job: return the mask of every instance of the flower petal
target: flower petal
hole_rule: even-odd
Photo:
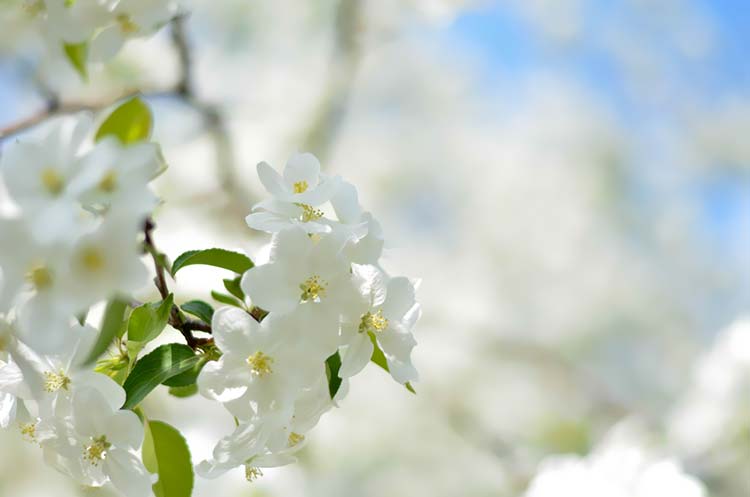
[[[128,451],[119,449],[112,449],[108,453],[103,465],[105,471],[114,486],[127,497],[140,497],[152,495],[152,477],[147,471],[140,459],[134,454]]]
[[[339,373],[341,377],[350,377],[359,373],[369,362],[373,352],[374,348],[369,336],[365,333],[358,333],[354,340],[346,348],[342,350],[342,364]]]
[[[313,154],[307,153],[300,153],[292,156],[288,161],[283,172],[284,180],[288,189],[293,191],[295,183],[301,182],[305,182],[310,189],[315,188],[318,184],[321,166],[318,160]]]
[[[382,306],[382,310],[385,317],[392,321],[401,321],[406,314],[416,303],[414,287],[407,277],[394,277],[388,281],[386,293],[386,299]]]
[[[265,162],[262,162],[257,165],[257,172],[260,180],[263,185],[270,194],[278,197],[282,197],[288,194],[284,186],[283,180],[281,176],[278,172]]]
[[[243,290],[250,298],[254,304],[270,312],[286,313],[292,310],[299,304],[301,291],[291,278],[283,264],[277,263],[272,263],[254,267],[245,273],[241,281],[241,286]]]

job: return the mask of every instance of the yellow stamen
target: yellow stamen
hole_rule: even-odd
[[[99,463],[105,459],[107,455],[107,451],[111,448],[111,444],[107,441],[106,436],[102,435],[102,436],[91,439],[91,443],[85,446],[83,450],[83,458],[93,466],[98,466]]]
[[[271,365],[274,361],[272,357],[265,355],[263,352],[259,351],[251,355],[246,360],[247,364],[251,367],[253,374],[261,377],[272,373]]]
[[[117,180],[117,172],[114,170],[109,170],[101,179],[98,185],[98,189],[106,193],[110,193],[114,192],[117,188],[118,183]]]
[[[21,434],[27,441],[32,442],[37,442],[36,435],[36,429],[37,423],[35,422],[33,423],[20,423],[20,430]]]
[[[321,299],[325,296],[326,292],[327,283],[317,275],[313,275],[300,285],[302,292],[301,299],[304,301]]]
[[[245,477],[248,482],[252,482],[263,476],[263,473],[260,468],[250,466],[246,464],[245,469]]]
[[[49,371],[43,373],[45,378],[44,387],[47,392],[52,393],[56,392],[62,389],[67,391],[72,381],[68,376],[67,377],[62,369],[57,373]]]
[[[303,180],[304,181],[295,182],[293,186],[293,190],[295,194],[299,194],[305,192],[308,188],[308,184],[307,182]]]
[[[126,14],[119,14],[116,16],[116,20],[122,32],[126,34],[131,34],[139,31],[139,26],[136,24],[134,22],[130,16]]]
[[[54,196],[55,196],[61,193],[65,185],[64,179],[56,169],[49,167],[42,170],[40,178],[42,184],[47,191]]]
[[[83,267],[90,272],[96,272],[102,269],[105,264],[105,259],[100,250],[94,247],[86,247],[80,252],[79,259]]]
[[[363,315],[359,326],[359,333],[370,332],[377,333],[385,330],[388,326],[388,319],[384,318],[382,312],[382,308],[375,313],[368,312]]]
[[[291,432],[288,438],[288,443],[289,447],[293,447],[305,440],[305,436],[297,433],[295,432]]]
[[[31,282],[35,289],[39,291],[47,289],[51,287],[53,283],[53,276],[51,271],[44,265],[40,264],[32,267],[30,271],[27,274],[27,279]]]
[[[295,204],[302,208],[303,211],[300,217],[302,222],[308,222],[316,220],[322,218],[324,214],[321,210],[316,209],[308,204]]]

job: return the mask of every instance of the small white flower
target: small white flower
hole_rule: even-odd
[[[359,203],[357,189],[350,183],[342,181],[331,201],[339,222],[331,225],[333,229],[342,232],[344,237],[348,240],[345,249],[353,262],[360,264],[376,264],[382,253],[384,244],[384,238],[381,225],[370,213],[363,210]]]
[[[197,381],[200,393],[208,398],[224,403],[231,413],[241,419],[248,419],[252,416],[281,411],[293,402],[299,390],[311,377],[310,372],[322,367],[322,362],[313,357],[297,343],[291,340],[285,330],[271,327],[268,320],[259,325],[247,312],[237,308],[225,307],[216,311],[212,321],[212,332],[217,345],[223,353],[218,361],[208,363],[202,370]]]
[[[81,176],[82,165],[81,158],[83,144],[92,126],[92,119],[88,114],[82,113],[75,116],[58,118],[42,129],[47,134],[22,139],[13,143],[4,151],[0,167],[9,195],[30,221],[32,233],[42,242],[64,237],[78,229],[76,224],[82,213],[78,199],[80,195],[91,187],[86,176]]]
[[[311,153],[295,154],[290,158],[283,172],[283,177],[266,163],[262,162],[257,167],[258,176],[266,189],[273,197],[254,206],[251,214],[247,216],[246,221],[251,228],[272,233],[278,232],[286,228],[299,226],[309,233],[323,233],[331,231],[330,221],[325,219],[322,211],[318,207],[330,200],[337,190],[340,180],[338,176],[328,177],[320,173],[320,163]]]
[[[161,161],[158,145],[151,143],[139,143],[123,146],[115,137],[106,137],[96,145],[83,159],[82,174],[87,177],[85,184],[90,185],[88,190],[84,191],[80,197],[81,202],[86,208],[97,211],[110,211],[127,212],[136,217],[143,217],[157,206],[157,198],[148,186],[150,181],[160,173]]]
[[[45,460],[83,485],[95,487],[102,486],[108,482],[128,497],[141,497],[151,494],[151,477],[136,453],[143,441],[143,427],[133,411],[119,410],[100,392],[91,388],[76,390],[72,400],[72,410],[69,416],[41,422],[37,432],[37,438],[45,453]]]
[[[305,231],[299,228],[290,228],[273,236],[269,263],[253,267],[245,273],[241,282],[242,288],[254,304],[270,312],[282,313],[291,312],[303,303],[322,304],[338,309],[344,308],[351,301],[353,292],[351,273],[351,264],[343,250],[343,241],[338,237],[327,235],[319,238],[309,237]]]
[[[266,417],[255,417],[239,425],[234,432],[220,441],[215,448],[212,459],[201,463],[196,468],[197,473],[204,478],[215,478],[236,467],[245,466],[247,480],[252,480],[262,475],[262,468],[277,467],[296,462],[295,454],[305,445],[306,435],[318,422],[321,416],[335,405],[329,396],[327,378],[323,374],[318,376],[313,386],[302,391],[293,406],[293,410],[285,410]],[[342,398],[347,388],[346,381],[338,392],[337,399]]]
[[[416,303],[414,285],[405,277],[388,278],[383,272],[371,266],[354,266],[354,270],[362,284],[362,298],[347,314],[342,325],[342,341],[347,345],[342,354],[342,366],[340,371],[341,377],[350,377],[360,372],[370,360],[374,349],[373,338],[384,353],[391,374],[395,380],[402,384],[418,379],[418,374],[411,361],[411,352],[416,343],[411,331],[420,316],[420,306]]]
[[[114,57],[128,39],[149,36],[173,18],[177,12],[177,3],[173,0],[108,0],[103,2],[107,7],[111,21],[92,38],[89,58],[94,61],[104,61]]]

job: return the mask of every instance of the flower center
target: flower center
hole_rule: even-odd
[[[253,373],[259,377],[262,377],[273,372],[272,371],[271,364],[275,361],[271,357],[259,351],[251,355],[246,360],[247,364],[251,367]]]
[[[114,170],[110,170],[103,176],[98,185],[98,189],[106,193],[111,193],[115,191],[117,187],[117,172]]]
[[[64,179],[56,169],[49,167],[43,169],[41,173],[40,179],[43,186],[51,195],[55,196],[60,194],[65,186]]]
[[[101,270],[105,264],[105,259],[100,250],[95,247],[86,247],[80,252],[79,259],[83,267],[90,272],[96,272]]]
[[[249,466],[251,465],[245,465],[245,477],[248,482],[252,482],[263,476],[263,473],[260,468]]]
[[[313,275],[302,283],[299,288],[302,290],[301,300],[305,301],[312,300],[319,300],[326,296],[327,283],[317,275]]]
[[[43,263],[32,267],[27,275],[27,279],[31,282],[35,289],[39,291],[47,289],[51,287],[53,283],[53,276],[51,271]]]
[[[305,436],[297,433],[295,432],[291,432],[288,438],[288,445],[289,447],[293,447],[305,440]]]
[[[72,381],[69,377],[65,375],[64,371],[61,369],[58,373],[47,371],[43,373],[45,378],[44,385],[45,391],[52,393],[56,392],[62,389],[67,391]]]
[[[382,332],[387,328],[389,322],[387,318],[383,317],[382,309],[379,309],[376,313],[368,312],[363,315],[359,327],[359,333],[370,332],[376,333]]]
[[[116,17],[116,21],[119,26],[121,31],[126,34],[131,34],[139,31],[139,27],[132,19],[129,15],[125,14],[118,14]]]
[[[27,441],[32,442],[36,442],[36,429],[37,423],[35,422],[33,423],[20,423],[20,430],[21,434]]]
[[[84,460],[88,461],[91,465],[96,466],[107,457],[107,452],[111,447],[111,443],[108,442],[106,436],[103,435],[99,437],[92,437],[90,444],[84,446],[83,455]]]
[[[304,181],[295,182],[293,186],[293,190],[295,194],[299,194],[304,192],[308,189],[308,185],[309,186],[307,182],[303,180]]]
[[[302,222],[308,222],[316,220],[322,218],[324,214],[321,210],[316,209],[308,204],[295,204],[302,208],[302,213],[300,217]]]

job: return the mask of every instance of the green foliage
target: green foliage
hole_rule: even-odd
[[[170,387],[168,391],[170,395],[179,398],[187,398],[192,396],[198,393],[198,387],[196,383],[194,383],[189,385],[176,387]]]
[[[241,308],[244,308],[244,305],[240,301],[233,297],[229,295],[214,291],[211,291],[211,295],[213,299],[221,303]]]
[[[202,368],[209,360],[206,355],[199,356],[199,361],[191,368],[162,382],[165,385],[171,387],[186,387],[195,384],[198,376]]]
[[[377,340],[373,332],[367,332],[373,344],[373,353],[371,357],[371,361],[379,366],[387,372],[390,372],[388,364],[385,356],[382,350],[377,342]],[[411,383],[408,382],[404,385],[407,390],[413,394],[417,394]]]
[[[88,76],[87,69],[87,62],[89,45],[88,41],[76,44],[63,43],[63,49],[64,53],[71,65],[76,70],[83,80],[87,80]]]
[[[225,289],[232,295],[237,298],[241,301],[244,301],[245,296],[243,291],[240,286],[241,276],[233,279],[224,279],[223,281]]]
[[[143,304],[132,311],[128,324],[128,339],[145,344],[159,336],[166,326],[168,322],[173,303],[173,295],[171,294],[161,302]]]
[[[126,303],[118,299],[114,299],[108,303],[103,316],[102,323],[99,336],[86,361],[85,364],[92,364],[103,354],[118,334],[123,324],[124,317],[127,307]]]
[[[338,351],[326,359],[326,373],[328,380],[330,397],[333,399],[341,387],[342,379],[339,375],[339,373],[341,366],[341,358]]]
[[[184,438],[177,429],[163,422],[150,420],[145,423],[145,434],[143,448],[143,461],[146,468],[149,472],[158,474],[159,479],[153,486],[153,491],[156,497],[190,497],[194,486],[194,475],[190,452],[187,444]]]
[[[195,367],[201,361],[201,357],[196,355],[191,348],[185,345],[172,343],[160,346],[137,361],[133,369],[123,385],[127,396],[123,409],[134,408],[155,388],[160,384]]]
[[[96,133],[95,140],[99,141],[105,137],[109,136],[113,136],[119,139],[121,143],[126,145],[141,141],[148,140],[151,134],[153,123],[151,111],[147,104],[138,97],[134,97],[120,105],[112,112],[102,124]]]
[[[180,307],[183,311],[192,315],[198,318],[202,321],[208,324],[211,324],[214,311],[213,307],[209,304],[200,300],[192,300],[181,305]]]
[[[214,248],[203,250],[194,250],[183,253],[174,261],[171,272],[174,276],[182,267],[199,264],[202,265],[208,265],[225,269],[241,274],[254,266],[250,258],[243,254],[219,248]]]

